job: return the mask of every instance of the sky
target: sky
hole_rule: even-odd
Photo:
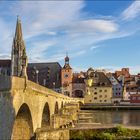
[[[64,58],[67,52],[70,59],[70,64],[74,72],[79,71],[86,70],[90,67],[97,69],[105,69],[110,71],[119,70],[123,67],[129,67],[132,74],[140,73],[140,58],[139,60],[140,52],[140,1],[128,0],[117,0],[119,1],[111,0],[80,0],[62,1],[0,1],[0,59],[6,59],[10,58],[13,38],[14,37],[17,15],[19,15],[22,23],[22,27],[24,40],[26,45],[29,62],[59,62],[63,67],[64,63]]]

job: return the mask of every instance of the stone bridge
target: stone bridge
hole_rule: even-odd
[[[23,139],[26,134],[27,138],[33,136],[34,132],[38,129],[36,128],[42,128],[50,125],[51,121],[51,116],[58,113],[61,108],[65,105],[69,103],[76,103],[80,102],[84,103],[82,99],[75,98],[71,98],[55,92],[30,81],[25,78],[21,78],[12,76],[13,77],[7,76],[0,76],[0,139],[14,139],[18,137],[19,139]]]

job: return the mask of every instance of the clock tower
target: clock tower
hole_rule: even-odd
[[[71,69],[69,62],[69,58],[67,54],[65,58],[65,63],[61,71],[61,82],[62,92],[64,95],[71,96],[72,90],[72,67]]]

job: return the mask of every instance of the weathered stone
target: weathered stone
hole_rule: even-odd
[[[36,140],[55,140],[53,139],[58,140],[69,140],[70,138],[69,134],[69,130],[67,129],[59,129],[53,130],[55,129],[51,130],[38,130],[38,132],[36,132]]]
[[[37,128],[45,127],[50,125],[51,116],[57,112],[54,110],[58,110],[57,113],[60,114],[59,119],[61,120],[59,123],[59,127],[62,121],[60,117],[64,113],[64,116],[74,114],[69,112],[74,112],[67,108],[69,108],[73,109],[69,105],[68,103],[77,103],[80,101],[84,102],[83,101],[82,99],[72,98],[63,95],[55,92],[51,90],[34,83],[24,78],[14,77],[6,77],[6,76],[2,78],[5,83],[0,82],[5,86],[0,86],[0,139],[10,139],[12,135],[13,140],[18,134],[19,134],[21,138],[25,138],[24,135],[35,132]],[[67,111],[60,111],[62,104],[66,106],[63,107],[68,109],[65,110]],[[18,120],[18,116],[20,116],[21,120],[22,121],[16,121]],[[25,133],[22,133],[21,129],[24,129]],[[21,113],[19,109],[23,108]],[[30,114],[30,119],[26,116],[29,116]],[[45,116],[49,118],[44,119]],[[70,118],[71,121],[74,118]],[[26,121],[27,119],[27,123],[23,123]],[[34,134],[30,134],[31,137]],[[66,123],[68,126],[69,124]],[[25,108],[23,107],[26,106]],[[21,130],[16,130],[19,129]],[[31,129],[30,131],[28,130]]]

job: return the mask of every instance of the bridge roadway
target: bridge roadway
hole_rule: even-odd
[[[28,136],[32,136],[34,132],[35,132],[37,128],[41,128],[47,126],[49,126],[51,122],[51,116],[58,113],[59,109],[64,108],[62,107],[68,103],[76,103],[80,102],[84,103],[82,99],[75,98],[71,98],[55,92],[51,90],[32,82],[24,78],[15,77],[1,76],[0,77],[0,139],[14,139],[18,136],[21,139],[25,137],[26,135]]]

